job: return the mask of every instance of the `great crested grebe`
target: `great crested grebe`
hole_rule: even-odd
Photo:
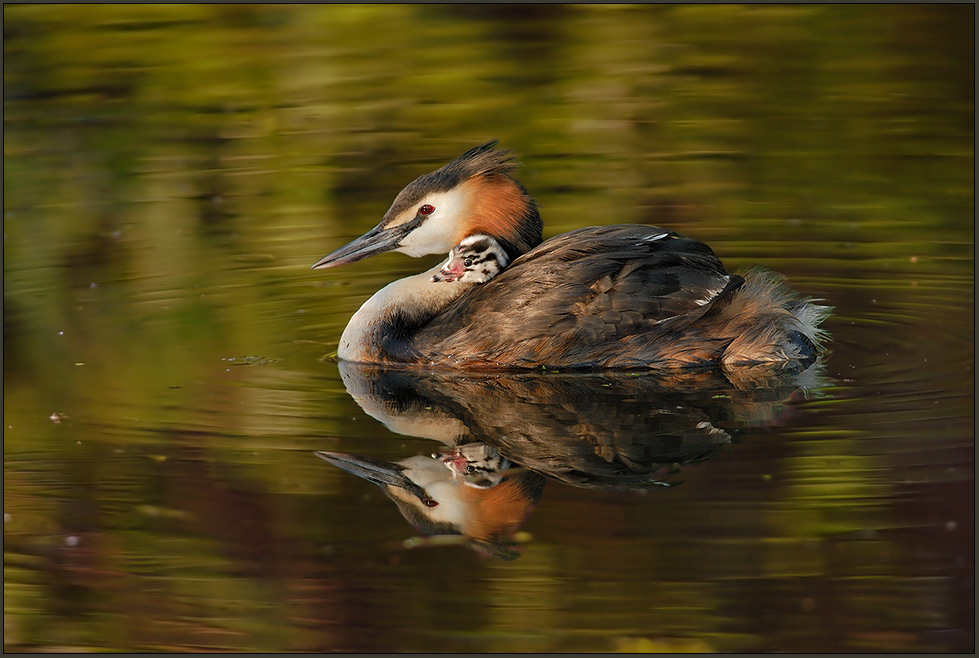
[[[448,259],[431,279],[432,282],[456,282],[483,283],[495,277],[509,263],[509,258],[503,248],[493,237],[477,234],[465,238],[449,252]]]
[[[449,251],[472,235],[490,236],[511,262],[489,281],[436,281],[443,266],[395,281],[373,294],[352,317],[340,338],[337,355],[342,360],[369,363],[440,365],[458,367],[532,368],[668,368],[784,362],[806,367],[816,360],[824,334],[818,326],[831,310],[789,291],[778,275],[759,269],[729,275],[709,246],[669,230],[643,225],[619,225],[582,228],[542,241],[542,225],[536,204],[521,184],[507,174],[518,164],[493,141],[472,149],[446,165],[411,182],[399,193],[377,227],[313,264],[313,270],[334,267],[392,250],[416,257]]]

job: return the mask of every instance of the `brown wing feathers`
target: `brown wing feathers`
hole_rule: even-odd
[[[542,363],[572,367],[601,366],[610,362],[655,362],[658,356],[648,348],[658,327],[673,322],[686,325],[702,316],[740,285],[740,277],[729,279],[718,259],[706,245],[651,227],[633,226],[583,229],[556,237],[520,258],[493,280],[472,290],[423,328],[414,339],[420,353],[453,355],[458,362],[503,363],[532,366]],[[706,341],[708,348],[718,342]]]

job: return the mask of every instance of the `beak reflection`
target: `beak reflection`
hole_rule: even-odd
[[[363,235],[343,246],[316,262],[311,269],[324,269],[351,263],[358,261],[367,257],[396,249],[405,232],[398,227],[390,229],[385,229],[379,224]]]
[[[322,451],[315,451],[314,454],[342,470],[380,486],[392,486],[409,489],[412,484],[408,478],[403,475],[403,468],[397,463],[381,461],[349,453]]]

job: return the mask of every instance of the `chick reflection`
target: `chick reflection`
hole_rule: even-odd
[[[671,486],[684,466],[709,459],[736,438],[740,428],[781,423],[791,398],[823,385],[818,365],[800,373],[767,368],[730,373],[693,372],[679,373],[483,373],[382,368],[342,362],[338,365],[346,387],[364,411],[398,433],[438,440],[445,446],[432,457],[412,457],[393,464],[337,453],[317,453],[332,464],[382,486],[408,520],[428,534],[461,533],[483,548],[507,546],[506,542],[541,495],[544,476],[578,487],[603,490],[632,490]],[[514,558],[505,547],[494,554]]]
[[[464,535],[473,547],[503,559],[512,559],[518,556],[512,538],[532,506],[540,499],[544,481],[541,476],[526,469],[512,468],[510,462],[489,446],[471,444],[458,452],[430,457],[415,456],[395,462],[387,462],[347,453],[320,451],[315,454],[337,467],[380,486],[395,503],[407,521],[427,535]]]

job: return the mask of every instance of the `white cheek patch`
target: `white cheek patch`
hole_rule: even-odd
[[[436,210],[416,228],[403,238],[395,250],[413,257],[436,253],[444,253],[454,247],[464,221],[467,204],[467,197],[459,188],[445,192],[428,194],[418,203],[418,207],[425,204],[433,206]]]
[[[460,526],[467,520],[467,506],[462,497],[461,487],[454,480],[450,471],[446,470],[443,464],[437,460],[428,457],[416,456],[400,462],[405,468],[403,474],[425,491],[427,495],[439,503],[437,507],[426,507],[424,513],[431,520]]]

